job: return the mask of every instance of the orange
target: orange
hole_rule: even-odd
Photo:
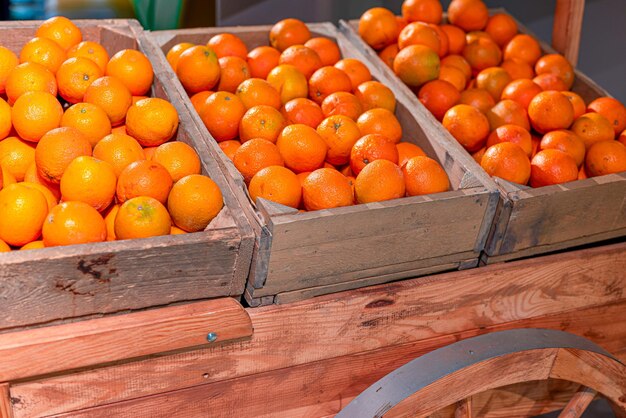
[[[216,53],[211,49],[204,46],[197,45],[187,49],[180,55],[177,65],[176,74],[186,91],[190,94],[213,89],[218,83],[220,76],[220,67]]]
[[[114,221],[114,230],[116,238],[120,240],[152,237],[156,236],[169,235],[172,223],[169,212],[162,203],[155,199],[147,196],[138,196],[123,203],[119,208]]]
[[[1,164],[0,165],[0,188],[5,187],[9,186],[8,185],[17,183],[17,181],[10,171]]]
[[[448,50],[449,54],[461,54],[466,44],[465,32],[457,26],[447,24],[441,26],[441,30],[445,33],[447,37],[449,42],[448,46]]]
[[[119,210],[120,205],[116,204],[110,207],[104,214],[104,219],[106,227],[107,233],[106,241],[113,241],[117,239],[115,235],[115,218]]]
[[[39,37],[47,38],[56,42],[65,50],[67,50],[76,45],[82,41],[82,34],[80,29],[72,22],[68,18],[61,16],[56,16],[48,19],[40,25],[36,32],[36,36]]]
[[[12,112],[11,108],[5,100],[0,97],[0,141],[8,136],[12,129]]]
[[[19,63],[18,57],[16,56],[14,52],[3,46],[0,46],[0,94],[4,94],[6,86],[7,79],[10,73]]]
[[[197,175],[189,175],[176,182],[170,194],[168,201],[168,209],[175,225],[187,232],[194,232],[204,230],[211,220],[217,216],[223,207],[223,199],[221,191],[215,182],[207,176]]]
[[[474,152],[483,147],[490,130],[489,126],[489,122],[485,115],[476,108],[469,105],[460,104],[453,107],[447,111],[442,121],[443,125],[460,144],[469,152]]]
[[[326,143],[328,150],[326,156],[326,162],[337,166],[347,164],[350,160],[350,154],[353,146],[361,136],[360,130],[354,120],[344,115],[332,115],[323,120],[317,128],[317,132]]]
[[[247,60],[250,70],[251,77],[257,78],[266,79],[270,71],[275,67],[279,65],[280,53],[277,49],[269,46],[259,46],[250,51],[247,56]]]
[[[390,141],[394,143],[400,142],[402,135],[402,127],[399,121],[393,113],[386,109],[378,108],[365,111],[356,121],[362,135],[373,134],[379,134],[385,137]]]
[[[86,243],[101,242],[106,240],[107,234],[105,221],[99,212],[89,205],[83,202],[73,201],[64,202],[54,207],[47,216],[43,226],[42,234],[45,247],[81,244]]]
[[[360,100],[353,94],[346,92],[335,92],[326,97],[320,106],[325,117],[336,115],[344,115],[354,120],[356,120],[363,112],[363,107]]]
[[[581,96],[576,93],[569,91],[560,91],[571,103],[574,109],[574,119],[576,119],[582,115],[587,112],[585,103]]]
[[[539,145],[540,150],[551,149],[556,149],[570,155],[575,160],[576,164],[580,167],[584,161],[585,153],[585,145],[581,138],[573,132],[568,130],[555,130],[544,135]]]
[[[486,147],[488,148],[498,143],[505,142],[510,142],[516,144],[522,148],[529,158],[532,156],[532,141],[531,134],[525,129],[517,125],[505,124],[492,131],[487,140]]]
[[[450,183],[447,174],[438,162],[425,156],[417,156],[408,160],[402,168],[406,187],[406,195],[413,196],[437,193],[448,191],[450,188]]]
[[[593,144],[589,149],[585,161],[585,165],[586,173],[590,176],[598,176],[626,171],[626,146],[618,141],[603,141]]]
[[[396,43],[392,43],[377,53],[380,58],[389,68],[393,69],[393,62],[400,49]]]
[[[349,78],[351,82],[352,88],[352,92],[356,90],[360,84],[372,80],[371,74],[367,66],[360,61],[356,59],[346,58],[341,60],[334,64],[334,67],[339,69],[343,71]]]
[[[24,183],[38,184],[44,187],[49,190],[54,197],[57,202],[60,200],[61,196],[60,189],[58,184],[53,184],[47,181],[39,175],[37,167],[34,161],[28,168],[25,174],[24,179]],[[16,181],[11,182],[15,183]],[[8,174],[8,172],[4,174]],[[6,181],[6,175],[5,176]]]
[[[320,168],[307,175],[302,184],[302,197],[306,210],[312,211],[316,210],[329,209],[338,207],[349,206],[353,204],[353,191],[348,179],[342,174],[334,169],[328,168]]]
[[[166,57],[167,60],[175,74],[177,69],[177,65],[181,54],[188,49],[196,45],[189,42],[183,42],[175,45],[167,52]]]
[[[442,6],[439,0],[405,0],[402,5],[402,16],[410,22],[418,21],[437,24],[441,21],[443,11]]]
[[[542,55],[541,47],[540,46],[536,39],[529,35],[525,34],[518,34],[511,39],[504,49],[504,59],[507,60],[517,58],[533,66],[539,59]]]
[[[354,94],[359,99],[362,104],[364,112],[365,111],[376,108],[384,108],[392,112],[395,112],[396,104],[396,99],[394,94],[389,87],[377,81],[367,81],[358,86]]]
[[[208,41],[207,46],[213,50],[217,54],[218,58],[228,57],[231,56],[238,57],[244,60],[247,58],[248,51],[244,42],[236,35],[229,33],[222,33],[214,36]]]
[[[441,66],[440,69],[438,79],[450,83],[460,92],[466,89],[467,79],[463,73],[459,68],[452,66],[448,65],[446,66]]]
[[[294,65],[282,64],[271,70],[267,77],[267,82],[279,92],[282,105],[293,99],[298,98],[304,98],[308,96],[308,83],[306,78]]]
[[[25,93],[18,98],[15,103],[12,110],[12,123],[14,128],[22,139],[35,142],[39,141],[41,137],[49,131],[60,126],[61,121],[63,114],[63,110],[61,105],[55,97],[49,93],[40,91],[34,91]]]
[[[239,138],[242,143],[250,140],[254,138],[261,138],[269,141],[275,143],[282,130],[286,125],[286,120],[280,112],[271,106],[260,105],[252,107],[246,111],[239,124]]]
[[[3,252],[10,252],[11,250],[10,246],[4,242],[5,241],[0,240],[0,253]]]
[[[489,121],[490,127],[492,130],[505,124],[512,124],[517,125],[529,131],[530,131],[530,125],[527,112],[520,104],[512,100],[505,99],[500,101],[487,112],[486,115]]]
[[[104,110],[108,116],[112,126],[117,126],[123,124],[127,112],[132,103],[132,95],[126,86],[118,79],[114,77],[105,76],[94,81],[86,90],[84,96],[84,102],[95,104]]]
[[[297,19],[289,18],[277,22],[271,29],[269,35],[269,39],[271,46],[282,52],[290,46],[295,45],[304,45],[311,37],[310,31],[305,23]]]
[[[312,171],[323,166],[328,148],[325,141],[312,127],[302,124],[294,124],[288,126],[283,130],[278,139],[276,145],[285,162],[285,166],[296,173],[308,171]]]
[[[563,91],[567,89],[567,85],[561,78],[554,74],[550,73],[545,73],[536,76],[532,79],[536,84],[540,85],[543,90],[546,91],[550,90]]]
[[[501,99],[509,99],[517,102],[527,110],[530,102],[535,96],[543,91],[541,87],[530,79],[517,79],[508,83],[502,92]]]
[[[513,80],[524,79],[531,79],[535,77],[535,74],[532,66],[527,62],[521,59],[517,58],[510,58],[505,60],[501,63],[501,67],[507,71]]]
[[[623,131],[617,139],[617,140],[625,145],[626,145],[626,131]]]
[[[495,42],[485,37],[481,37],[467,44],[464,48],[462,54],[465,59],[470,65],[474,73],[477,73],[486,68],[498,66],[502,60],[502,52]]]
[[[358,29],[359,34],[367,44],[376,50],[379,50],[396,41],[399,33],[399,26],[395,16],[392,12],[387,9],[380,7],[376,7],[368,10],[360,17]]]
[[[170,235],[175,235],[186,234],[187,232],[173,225],[172,224],[170,231]]]
[[[399,198],[405,196],[406,188],[404,178],[402,171],[397,165],[390,161],[381,159],[372,162],[363,169],[356,178],[355,185],[355,192],[357,203],[366,203],[389,200]]]
[[[285,104],[281,110],[287,125],[292,124],[305,124],[315,129],[321,123],[324,118],[324,114],[321,108],[318,104],[311,100],[303,98],[297,98],[291,100]]]
[[[467,61],[463,56],[454,54],[453,55],[449,55],[445,57],[441,60],[441,67],[453,67],[461,71],[466,81],[470,79],[472,75],[472,71],[471,67]]]
[[[282,166],[270,166],[261,170],[254,176],[250,182],[248,190],[253,202],[256,202],[257,198],[263,198],[289,207],[298,208],[301,200],[302,192],[302,188],[299,180],[295,173],[288,169]]]
[[[198,114],[199,114],[203,111],[205,103],[209,96],[213,94],[215,92],[211,91],[202,91],[192,95],[190,98],[192,105]]]
[[[236,140],[227,140],[229,141],[225,141],[218,143],[218,144],[220,148],[228,158],[232,161],[237,150],[241,145],[241,142],[240,142]]]
[[[244,104],[236,95],[226,92],[216,92],[207,99],[204,110],[200,116],[208,130],[216,141],[219,142],[236,138],[238,134],[239,124],[246,111]]]
[[[16,66],[8,75],[6,82],[6,94],[9,104],[14,104],[18,97],[26,92],[33,91],[42,91],[47,92],[54,96],[57,96],[57,83],[54,75],[43,66],[39,64],[27,62]]]
[[[11,184],[4,187],[0,192],[0,239],[6,243],[13,246],[21,246],[38,239],[41,233],[42,226],[48,212],[48,203],[45,197],[40,191],[22,184]]]
[[[317,52],[303,45],[292,45],[285,49],[282,53],[279,60],[279,64],[286,64],[295,66],[307,79],[317,70],[323,66],[322,61]]]
[[[53,73],[56,73],[59,67],[66,59],[66,51],[54,41],[46,38],[35,37],[28,41],[23,47],[20,53],[20,63],[31,62],[43,65],[47,69]]]
[[[0,141],[0,163],[4,169],[8,170],[15,179],[20,182],[24,180],[26,172],[29,167],[35,160],[35,152],[33,144],[31,144],[16,137],[10,137]]]
[[[20,250],[29,250],[40,249],[45,248],[45,245],[42,240],[36,240],[38,241],[33,241],[21,247]]]
[[[552,74],[560,78],[565,84],[565,88],[560,90],[568,90],[572,87],[574,80],[574,70],[572,66],[565,57],[559,54],[547,54],[538,59],[535,65],[535,71],[538,76],[544,74]]]
[[[437,119],[441,121],[448,110],[459,102],[461,95],[457,89],[451,84],[446,81],[438,80],[433,80],[423,85],[419,90],[418,97],[420,101]]]
[[[46,199],[48,206],[48,210],[50,210],[58,204],[59,200],[51,190],[51,189],[44,185],[37,183],[32,183],[24,181],[25,182],[18,183],[30,188],[36,189],[42,193]]]
[[[97,79],[104,75],[96,63],[86,58],[76,57],[67,59],[59,68],[56,75],[59,94],[69,103],[74,104],[83,101],[84,95],[88,87]]]
[[[352,92],[352,83],[350,78],[344,71],[332,66],[327,66],[319,69],[313,73],[309,80],[308,87],[309,98],[319,104],[321,104],[326,97],[332,93],[341,91],[348,92]]]
[[[117,183],[116,192],[117,202],[122,203],[134,197],[144,196],[148,196],[153,198],[164,204],[167,201],[168,195],[173,184],[172,178],[166,168],[158,162],[145,160],[139,160],[128,165],[120,174]]]
[[[109,56],[105,48],[101,45],[95,42],[88,41],[84,41],[72,47],[67,51],[67,58],[73,58],[75,57],[86,58],[97,64],[103,74],[106,72],[106,67],[109,61]]]
[[[480,165],[483,157],[485,153],[487,148],[486,147],[482,147],[481,149],[471,154],[473,159]]]
[[[493,97],[490,93],[483,89],[471,88],[461,92],[460,96],[459,103],[469,105],[479,110],[485,114],[489,112],[492,107],[496,105],[496,102]]]
[[[51,130],[42,137],[35,150],[35,160],[39,175],[48,182],[55,184],[59,184],[62,176],[66,168],[77,156],[92,156],[92,149],[88,139],[77,129],[69,127],[64,127]]]
[[[507,85],[512,81],[510,75],[505,70],[500,67],[490,67],[479,72],[476,78],[476,87],[484,89],[488,91],[493,96],[496,101],[500,100],[502,93]]]
[[[571,126],[571,130],[582,139],[587,150],[594,144],[597,142],[614,140],[614,131],[610,121],[605,117],[598,113],[587,113],[576,119]]]
[[[341,58],[341,53],[337,44],[337,43],[330,39],[323,37],[317,37],[309,39],[309,40],[303,45],[315,51],[318,55],[321,60],[322,66],[335,65]]]
[[[256,138],[248,141],[239,146],[235,152],[232,159],[235,166],[242,175],[246,183],[250,182],[254,175],[264,168],[275,165],[284,166],[284,160],[277,146],[271,142],[260,138]]]
[[[178,114],[174,106],[164,99],[156,98],[146,98],[132,105],[128,110],[126,118],[126,128],[129,135],[133,137],[143,146],[158,146],[173,138],[177,131],[179,122]]]
[[[439,57],[437,53],[428,47],[421,45],[411,45],[399,51],[394,60],[393,70],[403,82],[411,87],[418,87],[425,83],[438,77],[440,65]]]
[[[459,27],[467,32],[470,31],[482,30],[487,25],[489,17],[489,13],[485,4],[480,0],[453,0],[448,7],[448,18],[451,23]]]
[[[418,146],[412,143],[406,142],[401,142],[395,145],[398,152],[398,166],[402,168],[406,164],[408,160],[414,157],[421,156],[426,156],[423,150]]]
[[[531,174],[531,165],[527,153],[518,145],[511,142],[501,142],[487,148],[481,160],[481,166],[489,175],[498,177],[511,182],[524,185],[527,184]]]
[[[588,105],[587,110],[589,112],[596,112],[607,118],[613,127],[616,137],[626,128],[626,107],[619,101],[610,97],[603,97],[594,100]]]
[[[434,29],[438,36],[440,41],[440,47],[438,53],[439,57],[446,57],[449,53],[449,40],[447,34],[443,31],[439,25],[434,24],[430,23],[429,26]]]
[[[366,134],[356,141],[350,153],[350,165],[352,173],[358,175],[367,165],[376,160],[383,159],[390,161],[397,164],[399,159],[399,154],[395,144],[391,142],[385,137],[379,134]]]
[[[539,152],[534,156],[531,162],[531,168],[530,185],[533,187],[540,187],[564,183],[577,180],[579,171],[575,161],[571,156],[557,149],[547,149]]]
[[[113,200],[115,193],[117,178],[112,166],[108,163],[89,156],[82,156],[74,159],[67,167],[62,175],[60,185],[62,197],[63,201],[80,201],[88,204],[97,210],[102,211],[108,207]]]
[[[427,47],[434,51],[439,55],[441,48],[441,41],[437,31],[426,23],[422,22],[414,22],[409,24],[399,33],[398,40],[398,45],[401,50],[410,45],[422,45]]]
[[[153,79],[153,68],[148,58],[140,51],[130,49],[126,49],[118,52],[110,58],[106,68],[106,75],[116,77],[127,87],[133,96],[138,96],[145,95],[149,92]]]
[[[247,62],[242,58],[235,56],[226,56],[219,59],[220,71],[220,79],[217,90],[235,93],[239,85],[250,77],[250,71]]]
[[[163,144],[157,147],[151,160],[160,164],[167,169],[173,181],[175,182],[188,175],[201,173],[201,164],[199,156],[193,148],[187,144],[179,141],[176,141]]]
[[[77,129],[87,137],[92,146],[95,146],[101,139],[110,134],[112,130],[110,121],[106,113],[99,106],[89,103],[77,103],[66,110],[62,117],[61,122],[61,127],[72,127]]]
[[[133,138],[128,135],[120,133],[113,133],[101,139],[94,147],[93,152],[94,157],[107,162],[112,165],[116,176],[119,176],[124,169],[133,162],[146,159],[140,144]]]
[[[281,105],[281,95],[272,84],[264,80],[256,78],[252,78],[244,81],[237,87],[236,94],[241,100],[246,108],[246,110],[258,105],[267,105],[279,109]]]
[[[503,13],[499,13],[493,15],[490,17],[484,30],[500,47],[504,47],[518,32],[517,22],[511,16]]]

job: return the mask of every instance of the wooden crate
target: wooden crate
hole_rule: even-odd
[[[514,184],[498,178],[490,179],[489,183],[497,185],[500,195],[497,211],[482,258],[483,262],[497,262],[535,255],[626,235],[626,172],[622,172],[558,185],[536,188]],[[414,115],[422,125],[429,123],[434,127],[432,140],[445,143],[457,151],[468,155],[458,143],[422,104],[408,87],[401,82],[400,92],[410,104]],[[392,71],[358,35],[358,20],[340,22],[340,30],[354,43],[355,47],[368,56],[375,67],[391,77],[395,77]],[[577,70],[573,91],[581,95],[586,103],[602,96],[611,96],[608,92]],[[473,172],[484,171],[475,161],[470,161],[468,167]],[[540,40],[544,53],[556,53],[554,49]],[[518,21],[520,32],[533,34]],[[502,9],[494,9],[490,13],[507,13]]]
[[[203,232],[181,235],[41,249],[34,251],[17,251],[0,254],[0,331],[58,321],[165,305],[177,302],[242,294],[250,265],[254,234],[227,182],[204,142],[198,140],[199,134],[175,90],[166,85],[165,80],[167,76],[138,23],[133,20],[76,20],[86,40],[99,41],[111,55],[122,49],[133,48],[143,51],[153,62],[155,74],[151,95],[167,99],[178,109],[180,120],[177,139],[193,146],[201,157],[204,174],[209,175],[221,188],[225,202],[225,207]],[[0,43],[18,53],[25,42],[33,37],[40,22],[2,22],[0,26]]]
[[[447,270],[474,267],[484,244],[496,206],[497,194],[484,172],[469,170],[472,158],[445,143],[428,140],[430,136],[410,112],[411,104],[399,94],[396,114],[403,127],[405,139],[417,144],[444,166],[450,178],[453,190],[446,193],[305,213],[260,199],[255,205],[249,197],[242,177],[209,134],[189,100],[185,101],[208,146],[227,172],[246,214],[254,220],[257,238],[250,276],[245,296],[250,305],[282,303],[348,289]],[[250,49],[260,45],[267,45],[270,26],[205,28],[155,32],[148,35],[165,52],[180,42],[204,44],[215,34],[229,32],[238,35]],[[357,58],[367,63],[366,58],[330,23],[309,24],[313,36],[326,36],[337,41],[344,57]],[[397,91],[397,81],[375,67],[370,65],[373,76]],[[185,93],[172,70],[168,68],[168,77],[182,97]]]

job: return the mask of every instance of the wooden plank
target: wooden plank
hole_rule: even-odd
[[[584,412],[589,405],[594,399],[597,394],[595,390],[585,387],[581,387],[574,395],[560,414],[558,418],[577,418],[581,417]]]
[[[469,397],[456,403],[454,418],[472,418],[472,397]]]
[[[0,383],[0,418],[13,418],[13,413],[10,398],[9,383]]]
[[[578,59],[584,12],[585,0],[557,0],[555,10],[552,38],[552,43],[554,48],[561,53],[576,67]]]
[[[250,317],[237,301],[231,298],[223,298],[210,301],[151,310],[112,317],[4,334],[0,334],[0,380],[7,381],[21,379],[45,374],[168,352],[199,346],[217,341],[222,342],[251,336],[252,332]],[[215,340],[208,341],[208,333],[215,334]]]

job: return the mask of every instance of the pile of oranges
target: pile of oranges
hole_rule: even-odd
[[[179,43],[168,51],[167,58],[208,130],[242,175],[254,202],[259,197],[288,206],[311,211],[446,191],[450,186],[447,175],[438,162],[426,156],[420,147],[408,142],[401,142],[404,134],[401,125],[395,115],[396,98],[388,87],[373,79],[367,66],[357,59],[343,58],[336,41],[323,37],[313,37],[307,25],[296,19],[285,19],[274,25],[269,32],[269,45],[257,47],[249,51],[245,43],[234,34],[224,33],[212,37],[206,45]]]
[[[98,43],[82,40],[81,30],[65,17],[54,17],[44,22],[18,54],[0,45],[0,252],[14,248],[29,249],[121,239],[138,238],[203,230],[223,206],[222,194],[213,180],[201,175],[200,157],[185,143],[173,141],[178,127],[178,113],[167,100],[147,97],[153,81],[153,69],[147,57],[137,50],[123,50],[110,57],[104,47]]]
[[[489,174],[515,183],[537,187],[563,183],[585,178],[626,171],[626,107],[616,99],[604,96],[586,104],[581,96],[571,91],[575,76],[573,66],[560,54],[544,54],[538,41],[530,35],[518,33],[516,21],[507,14],[490,15],[486,6],[481,0],[453,0],[448,7],[448,24],[442,24],[443,9],[439,0],[405,0],[402,6],[402,16],[396,16],[386,8],[373,8],[364,13],[359,22],[359,33],[365,42],[378,51],[379,56],[417,95],[419,99],[443,125]]]

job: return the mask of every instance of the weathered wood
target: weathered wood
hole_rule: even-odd
[[[455,410],[454,418],[472,418],[472,397],[469,397],[461,401],[457,402]]]
[[[552,38],[552,44],[555,49],[561,53],[575,66],[578,60],[579,50],[585,4],[585,0],[557,0],[555,10]]]
[[[583,413],[589,405],[594,399],[597,393],[598,392],[594,390],[586,387],[581,387],[574,395],[560,414],[558,418],[577,418],[581,417]]]
[[[13,413],[10,398],[9,383],[0,383],[0,418],[13,418]]]

